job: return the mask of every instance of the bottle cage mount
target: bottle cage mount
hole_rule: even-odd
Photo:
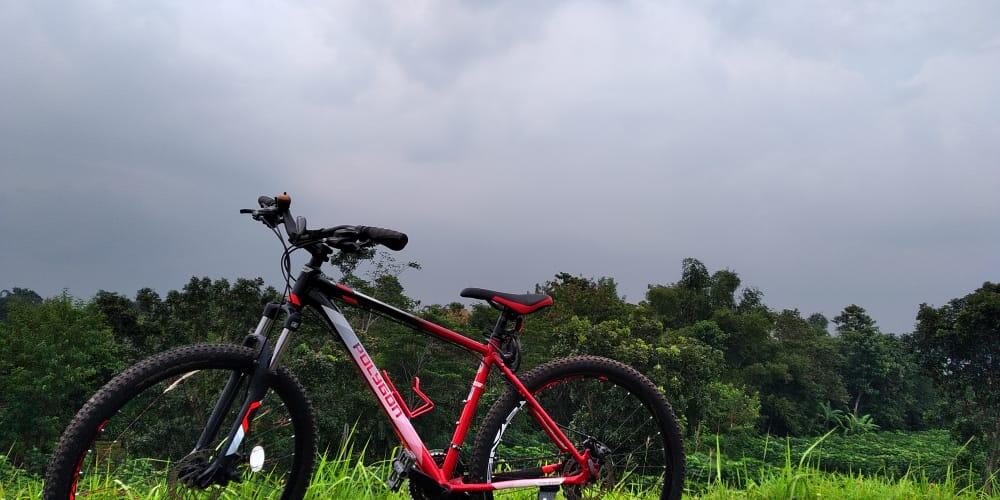
[[[382,375],[390,390],[393,396],[399,404],[400,408],[407,417],[411,419],[415,418],[433,410],[435,406],[433,402],[420,388],[420,381],[419,377],[414,377],[412,383],[412,391],[423,401],[421,405],[415,409],[411,410],[405,400],[400,394],[391,380],[387,371],[383,370]]]

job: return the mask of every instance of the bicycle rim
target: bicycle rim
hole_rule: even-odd
[[[248,375],[239,385],[236,399],[224,417],[217,436],[203,449],[193,450],[222,390],[231,374],[243,371],[230,368],[206,368],[167,375],[133,394],[99,427],[96,437],[79,460],[76,472],[75,493],[76,498],[107,498],[163,496],[167,498],[215,498],[219,497],[260,498],[280,497],[295,463],[295,431],[292,418],[279,397],[271,391],[248,422],[248,432],[238,450],[239,458],[233,470],[233,480],[224,486],[216,484],[203,489],[185,484],[184,473],[202,468],[220,453],[247,391]]]
[[[535,393],[535,398],[579,450],[590,450],[595,459],[596,479],[585,486],[563,486],[563,494],[568,498],[661,498],[669,465],[668,444],[662,433],[662,425],[648,400],[639,389],[598,374],[584,375],[576,374],[556,378],[543,384]],[[513,472],[532,468],[562,464],[557,473],[566,477],[579,472],[579,465],[559,450],[538,424],[528,407],[522,402],[512,409],[501,426],[488,462],[489,480],[496,481]],[[530,492],[499,489],[493,492],[494,498],[521,498]]]

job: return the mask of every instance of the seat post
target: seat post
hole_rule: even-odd
[[[507,310],[502,310],[490,338],[493,339],[501,339],[507,332],[507,326],[511,320],[516,320],[516,317],[512,317]]]

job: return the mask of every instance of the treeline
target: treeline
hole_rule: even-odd
[[[1000,457],[1000,285],[986,282],[980,289],[937,308],[924,304],[916,308],[917,330],[901,336],[883,332],[861,306],[850,304],[834,317],[768,308],[759,289],[744,285],[733,270],[710,271],[696,259],[685,259],[677,283],[651,285],[640,303],[625,302],[612,278],[594,279],[562,273],[535,288],[554,297],[554,306],[529,317],[522,341],[525,368],[554,357],[582,353],[604,355],[634,365],[655,381],[669,398],[690,439],[696,443],[706,434],[814,435],[835,427],[846,433],[886,430],[952,429],[955,439],[984,458],[983,472],[995,471]],[[281,295],[258,279],[222,280],[195,277],[181,290],[161,295],[148,288],[131,297],[104,291],[84,302],[65,295],[44,300],[30,290],[15,288],[0,295],[0,443],[16,465],[38,471],[68,420],[94,390],[125,367],[154,352],[193,342],[237,342],[254,326],[262,304]],[[439,407],[415,423],[430,445],[445,446],[477,362],[463,351],[418,336],[391,321],[349,309],[349,317],[380,366],[388,370],[401,390],[415,374]],[[320,432],[325,446],[333,447],[349,433],[371,438],[369,450],[382,454],[394,445],[394,437],[357,375],[353,364],[316,317],[307,317],[286,360],[308,389],[318,411]],[[478,339],[495,323],[497,313],[484,304],[423,305],[405,294],[398,275],[416,264],[400,265],[385,255],[338,259],[339,281]],[[501,382],[488,397],[497,397]]]

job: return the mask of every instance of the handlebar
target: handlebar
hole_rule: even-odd
[[[383,228],[364,226],[357,226],[359,234],[365,237],[374,243],[382,245],[394,251],[399,251],[406,247],[409,239],[405,233]]]
[[[272,229],[283,223],[290,243],[300,247],[316,244],[324,244],[343,251],[353,252],[376,244],[380,244],[394,251],[402,250],[408,244],[408,238],[405,233],[383,228],[367,226],[350,226],[346,225],[310,230],[306,228],[306,219],[302,217],[293,219],[290,211],[291,197],[285,192],[273,198],[264,195],[258,198],[259,209],[241,209],[240,214],[249,214],[256,220],[260,221]]]

